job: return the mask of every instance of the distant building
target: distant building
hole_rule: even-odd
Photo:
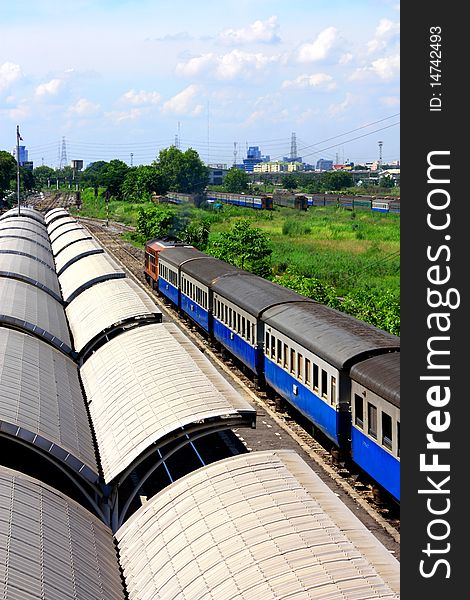
[[[254,166],[262,162],[267,162],[270,160],[270,156],[262,156],[260,150],[258,146],[253,146],[248,148],[247,157],[243,161],[243,167],[246,172],[253,172]]]
[[[79,159],[81,160],[71,160],[70,162],[70,166],[73,170],[78,171],[82,170],[83,168],[83,160]]]
[[[25,146],[19,146],[19,166],[23,166],[25,162],[28,162],[28,151]],[[16,148],[14,148],[13,152],[12,150],[12,155],[16,158]]]
[[[228,169],[226,164],[208,164],[209,174],[209,185],[222,185],[226,175],[229,169]]]
[[[24,161],[22,165],[26,170],[33,171],[34,166],[33,161]]]
[[[334,161],[321,158],[317,161],[316,166],[316,170],[319,171],[329,171],[333,169],[333,162]]]

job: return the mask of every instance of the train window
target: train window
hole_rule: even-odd
[[[368,403],[368,434],[373,437],[377,439],[377,409],[373,404]]]
[[[330,401],[331,405],[334,405],[336,400],[336,377],[332,376],[331,376],[331,388]]]
[[[281,364],[282,360],[282,342],[281,340],[277,340],[277,363],[280,364]]]
[[[245,337],[246,325],[246,321],[245,317],[242,316],[241,321],[241,326],[242,324],[241,331],[241,336],[244,337]]]
[[[382,445],[386,447],[387,449],[392,450],[392,420],[390,416],[386,413],[382,411]]]
[[[290,354],[290,373],[295,374],[295,370],[296,366],[295,361],[295,357],[296,353],[294,349],[291,349]]]
[[[237,333],[240,333],[241,329],[241,318],[240,314],[237,313],[237,329],[236,327]]]
[[[357,394],[354,394],[355,423],[359,428],[363,429],[364,421],[363,398]]]
[[[400,457],[400,423],[398,420],[397,425],[397,456]]]
[[[268,356],[270,356],[271,351],[270,340],[270,336],[268,332],[266,332],[265,337],[265,354]]]
[[[313,367],[313,389],[318,392],[319,388],[319,367],[314,362]]]
[[[288,369],[288,345],[284,343],[283,348],[283,367],[286,369]]]
[[[305,382],[308,387],[311,383],[311,363],[309,359],[307,358],[305,358]]]
[[[328,394],[328,375],[326,371],[322,369],[321,375],[322,381],[322,398],[327,398]]]
[[[225,304],[224,307],[224,323],[228,323],[228,308]]]
[[[303,381],[303,356],[299,353],[298,352],[297,359],[297,376],[300,381]]]

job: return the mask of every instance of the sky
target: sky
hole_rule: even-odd
[[[359,164],[378,159],[381,151],[384,163],[400,159],[399,94],[399,2],[386,0],[299,0],[295,2],[268,0],[181,1],[133,0],[24,0],[20,2],[0,0],[0,149],[10,151],[15,147],[17,125],[34,166],[58,167],[64,146],[67,160],[82,159],[86,165],[94,161],[118,158],[131,165],[150,164],[162,149],[176,144],[180,149],[195,148],[205,163],[241,163],[248,146],[259,146],[262,154],[276,161],[290,155],[294,133],[298,156],[312,165],[320,158]]]

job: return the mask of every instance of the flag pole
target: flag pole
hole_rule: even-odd
[[[17,153],[16,151],[17,157],[16,155],[17,161],[17,190],[18,212],[18,216],[20,216],[20,171],[19,167],[20,165],[19,148],[20,134],[19,130],[19,126],[17,124]]]

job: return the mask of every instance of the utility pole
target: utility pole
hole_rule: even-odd
[[[132,168],[133,164],[133,154],[131,151],[130,156],[130,165]]]
[[[109,200],[110,194],[109,190],[106,190],[105,194],[106,208],[106,227],[110,226],[109,225]]]
[[[17,144],[16,151],[17,157],[16,155],[17,161],[17,192],[18,212],[18,216],[20,216],[20,166],[19,145],[19,141],[22,140],[19,130],[19,125],[17,125]]]

